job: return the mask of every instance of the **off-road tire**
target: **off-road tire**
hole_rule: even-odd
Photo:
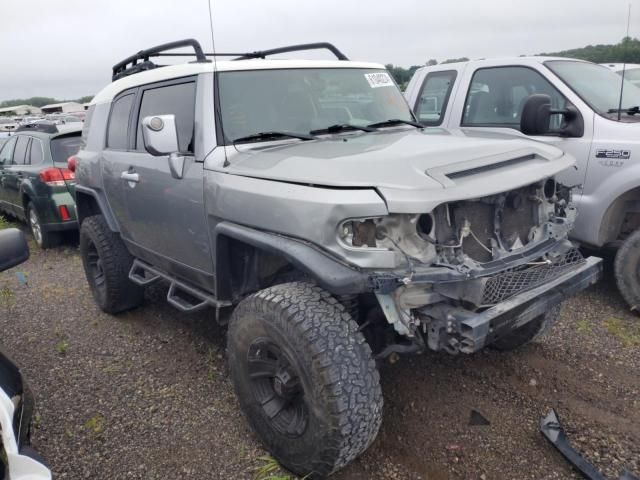
[[[133,262],[133,258],[126,248],[118,233],[111,231],[102,215],[86,217],[82,223],[80,231],[80,250],[86,277],[95,300],[99,307],[106,313],[115,314],[137,307],[142,303],[144,296],[144,288],[133,283],[128,276]],[[100,261],[101,278],[96,277],[96,266],[91,264],[95,261]]]
[[[375,438],[381,424],[383,402],[378,373],[370,349],[357,325],[338,301],[320,287],[308,283],[294,282],[270,287],[244,299],[235,309],[229,325],[227,344],[230,372],[241,407],[250,424],[265,446],[279,463],[291,471],[306,478],[323,478],[350,462],[367,449]],[[259,401],[254,379],[250,375],[252,357],[263,342],[273,342],[283,355],[299,381],[302,393],[288,404],[301,401],[307,413],[307,422],[292,434],[286,434],[275,424],[282,411],[271,419]],[[267,374],[260,385],[275,385],[276,379]]]
[[[618,250],[615,257],[614,268],[615,277],[618,288],[622,296],[629,306],[638,313],[640,308],[640,230],[636,230],[626,239]]]
[[[26,218],[35,242],[41,249],[47,249],[58,245],[61,240],[60,234],[57,232],[51,232],[44,230],[40,221],[40,217],[32,202],[28,202],[26,208]]]
[[[552,308],[544,314],[537,317],[524,325],[501,337],[492,343],[491,347],[497,350],[504,351],[509,351],[514,350],[527,344],[549,331],[552,326],[557,320],[560,314],[560,307],[559,305]]]

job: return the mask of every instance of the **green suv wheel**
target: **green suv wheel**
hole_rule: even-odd
[[[29,202],[27,206],[27,219],[36,244],[41,248],[46,249],[58,245],[60,241],[60,237],[57,232],[49,232],[44,229],[33,203]]]
[[[112,232],[107,225],[102,215],[95,215],[85,219],[82,223],[80,231],[80,250],[86,277],[93,295],[100,308],[107,313],[114,314],[137,307],[142,303],[144,296],[144,289],[129,279],[129,273],[134,259],[127,250],[118,233]]]

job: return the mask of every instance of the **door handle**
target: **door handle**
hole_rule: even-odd
[[[137,183],[140,181],[138,173],[126,171],[122,171],[120,178],[125,180],[129,182],[133,182]]]

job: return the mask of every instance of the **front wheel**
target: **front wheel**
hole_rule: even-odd
[[[560,314],[560,305],[551,308],[548,312],[535,318],[529,322],[499,338],[491,344],[491,347],[497,350],[508,351],[516,349],[527,344],[546,333],[558,319]]]
[[[618,250],[615,257],[614,268],[616,282],[619,290],[624,299],[631,308],[636,311],[640,310],[640,230],[636,230],[626,239]]]
[[[376,436],[382,420],[382,397],[378,373],[369,347],[354,321],[339,302],[319,287],[305,283],[287,283],[265,289],[243,300],[234,311],[228,330],[228,356],[231,375],[242,410],[265,446],[284,467],[306,478],[323,478],[351,461],[367,449]]]

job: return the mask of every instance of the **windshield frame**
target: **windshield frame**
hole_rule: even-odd
[[[301,141],[293,138],[280,138],[269,140],[246,142],[235,142],[225,134],[222,118],[222,112],[220,100],[220,75],[227,73],[272,71],[285,70],[361,70],[365,71],[374,70],[387,73],[400,97],[404,103],[412,121],[417,121],[416,117],[407,100],[392,74],[385,68],[367,68],[359,66],[331,67],[322,67],[318,66],[308,67],[287,67],[283,66],[278,68],[229,70],[216,71],[214,75],[214,115],[216,138],[216,145],[223,147],[235,147],[251,144],[293,142]],[[353,133],[358,130],[345,130],[345,133]],[[321,137],[325,135],[334,135],[322,133],[315,136]],[[399,125],[396,127],[408,127],[408,125]],[[309,133],[307,132],[297,132],[300,133]],[[395,126],[389,130],[395,129]]]
[[[561,74],[557,72],[549,66],[550,63],[559,62],[563,62],[567,63],[571,62],[598,66],[607,70],[611,71],[612,74],[622,77],[618,73],[611,70],[606,67],[591,62],[568,58],[566,59],[559,58],[557,59],[547,60],[543,62],[543,65],[568,88],[595,113],[601,117],[613,121],[623,121],[618,119],[618,113],[609,113],[606,111],[602,111],[598,108],[590,101],[577,91]],[[622,105],[622,114],[625,114],[624,109],[632,106],[628,106]],[[629,81],[624,79],[625,82],[632,86],[638,88]],[[617,104],[611,108],[618,108]]]

